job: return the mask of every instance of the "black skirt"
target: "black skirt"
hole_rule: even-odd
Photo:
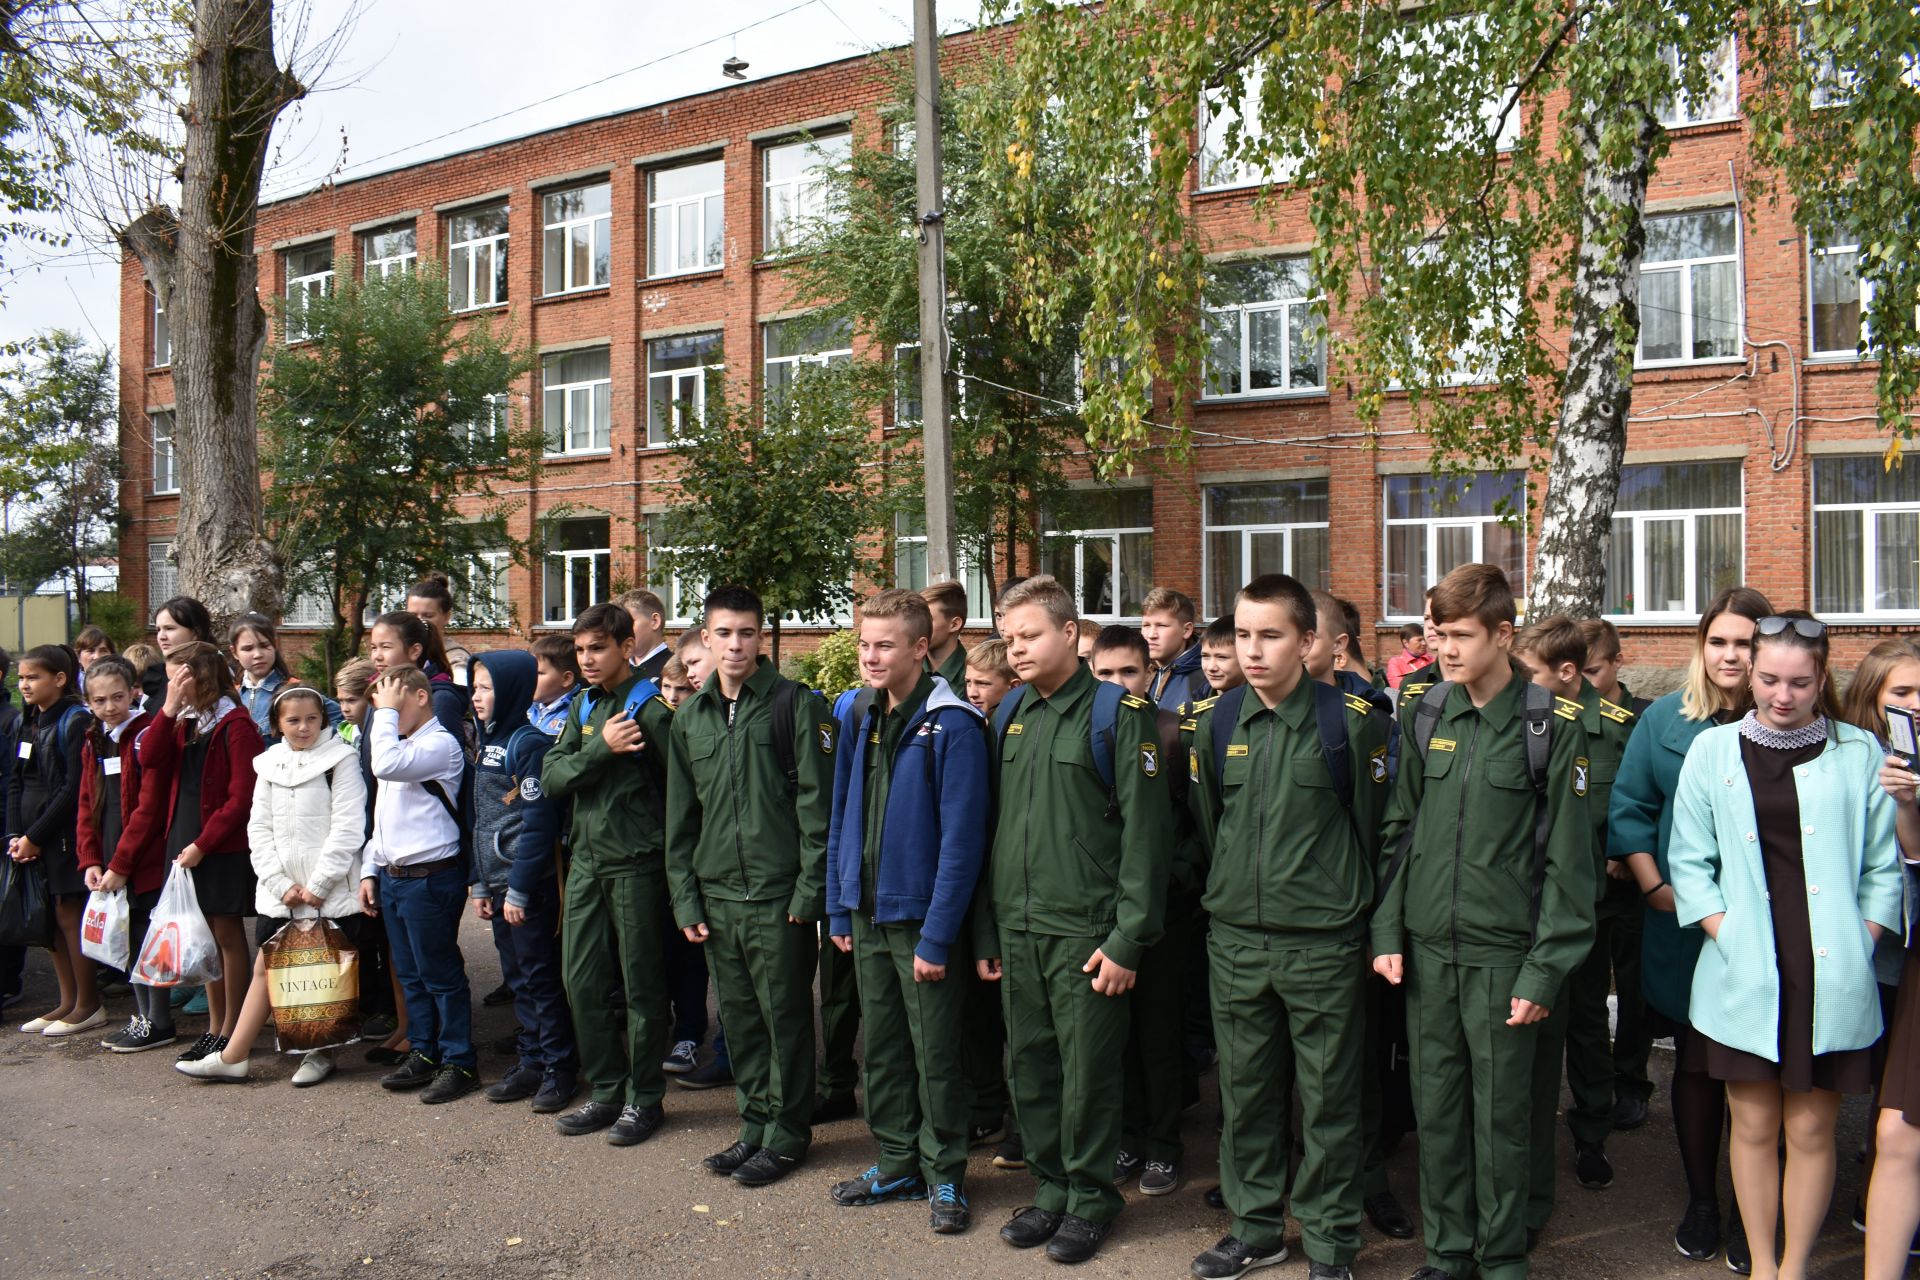
[[[256,907],[256,879],[250,856],[243,853],[208,853],[190,870],[202,915],[209,917],[240,917],[254,914]]]

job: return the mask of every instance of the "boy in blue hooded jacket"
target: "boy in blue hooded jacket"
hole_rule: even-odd
[[[540,766],[574,697],[575,672],[569,639],[563,664],[554,655],[512,650],[482,653],[472,663],[472,703],[478,728],[478,754],[475,769],[473,881],[470,890],[478,917],[490,921],[504,981],[511,991],[519,1026],[517,1067],[485,1092],[491,1101],[505,1103],[532,1099],[531,1110],[544,1114],[561,1111],[577,1093],[578,1059],[573,1027],[564,989],[557,929],[561,910],[555,858],[563,818],[558,804],[541,793]]]
[[[979,714],[941,678],[924,670],[933,619],[925,601],[913,591],[893,590],[878,594],[861,608],[859,649],[868,689],[842,698],[836,710],[845,749],[836,756],[832,814],[827,845],[827,906],[832,943],[853,955],[866,1038],[866,1112],[881,1155],[865,1173],[831,1188],[834,1202],[848,1206],[929,1198],[931,1228],[942,1235],[962,1232],[970,1223],[963,1187],[971,1105],[962,1051],[969,954],[961,932],[984,860],[990,798],[986,731]]]

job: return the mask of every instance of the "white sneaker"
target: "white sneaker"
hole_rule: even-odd
[[[175,1069],[181,1073],[194,1078],[222,1082],[239,1082],[248,1079],[250,1072],[250,1060],[232,1064],[224,1062],[218,1051],[202,1058],[183,1062],[176,1062]]]
[[[292,1078],[292,1085],[297,1088],[311,1087],[326,1079],[333,1073],[335,1066],[331,1053],[325,1050],[316,1050],[305,1054]]]
[[[63,1037],[96,1029],[106,1025],[107,1019],[104,1008],[97,1008],[90,1016],[77,1022],[63,1020],[55,1021],[45,1026],[42,1035],[48,1037]]]

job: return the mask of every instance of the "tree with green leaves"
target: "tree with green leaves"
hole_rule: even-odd
[[[1882,284],[1872,310],[1883,422],[1904,437],[1914,388],[1913,318],[1920,275],[1913,155],[1920,109],[1911,56],[1920,27],[1914,6],[1855,0],[1766,0],[1737,7],[1726,0],[1517,0],[1499,5],[1440,0],[1408,13],[1397,0],[1113,0],[1097,8],[1056,0],[991,0],[990,17],[1021,17],[1013,61],[1019,89],[997,104],[998,183],[1018,231],[1011,246],[1030,325],[1044,330],[1076,288],[1090,294],[1082,343],[1090,360],[1128,362],[1136,376],[1094,387],[1085,410],[1091,441],[1118,467],[1150,442],[1150,384],[1195,385],[1205,357],[1209,242],[1194,224],[1189,192],[1197,116],[1210,119],[1209,163],[1267,176],[1266,211],[1304,213],[1313,233],[1312,273],[1325,298],[1331,355],[1353,387],[1362,424],[1377,429],[1391,388],[1405,389],[1410,420],[1433,441],[1435,470],[1461,472],[1546,456],[1549,481],[1529,602],[1534,612],[1598,613],[1632,392],[1647,179],[1669,147],[1662,106],[1707,93],[1735,27],[1758,63],[1760,94],[1744,104],[1762,158],[1805,210],[1850,212]],[[1076,219],[1090,228],[1088,253],[1063,265],[1051,254],[1035,167],[1048,148],[1065,157]],[[1185,428],[1185,395],[1174,396],[1176,424]]]
[[[840,364],[836,367],[801,366],[791,384],[755,402],[726,392],[708,395],[704,413],[692,418],[673,448],[680,461],[675,504],[664,514],[658,569],[677,578],[689,597],[703,585],[736,584],[757,591],[768,608],[774,663],[779,661],[782,622],[829,618],[851,606],[856,576],[880,577],[872,536],[897,509],[886,482],[898,463],[875,451],[866,410],[887,383],[884,369]],[[668,600],[670,612],[698,612],[698,598]]]
[[[327,667],[358,650],[366,607],[380,588],[415,580],[428,569],[444,571],[457,589],[470,594],[478,554],[505,551],[524,564],[531,553],[507,531],[514,504],[495,490],[523,485],[537,474],[544,447],[543,433],[511,409],[510,386],[532,367],[532,356],[485,319],[459,320],[446,309],[446,279],[432,268],[362,281],[348,261],[336,278],[337,290],[281,306],[282,324],[311,337],[271,348],[262,391],[262,451],[271,480],[266,494],[267,530],[286,560],[291,594],[328,603],[330,622],[322,647]]]

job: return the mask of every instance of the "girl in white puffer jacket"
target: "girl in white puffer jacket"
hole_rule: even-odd
[[[293,916],[328,918],[357,948],[363,915],[358,902],[359,862],[365,833],[366,789],[357,753],[328,726],[325,704],[316,690],[289,684],[278,690],[270,709],[270,724],[281,739],[255,759],[255,790],[247,833],[256,877],[257,943],[263,944]],[[222,1051],[176,1066],[181,1072],[199,1079],[241,1082],[250,1076],[249,1050],[265,1024],[270,1008],[263,956],[256,960],[253,979],[234,1034]],[[305,1054],[292,1080],[296,1088],[317,1084],[333,1072],[331,1052],[320,1050]]]

